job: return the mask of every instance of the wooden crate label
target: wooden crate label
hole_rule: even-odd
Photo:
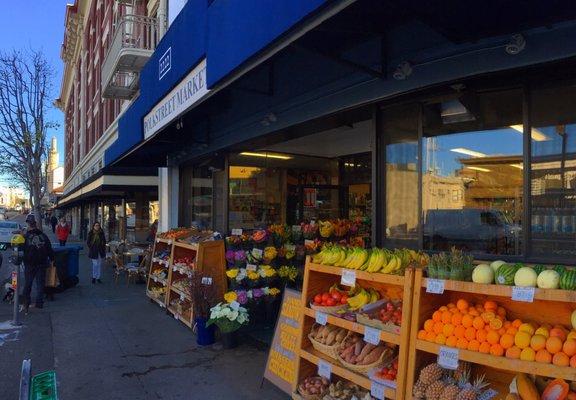
[[[326,325],[327,323],[327,314],[322,312],[316,311],[315,314],[316,314],[315,318],[316,322],[317,323],[321,325]]]
[[[380,330],[375,328],[369,327],[365,327],[364,330],[364,338],[363,338],[365,342],[375,345],[378,345],[380,341]]]
[[[454,370],[458,368],[459,354],[459,350],[455,348],[441,346],[439,350],[438,359],[438,364],[444,368]]]
[[[524,287],[514,286],[512,289],[512,300],[516,301],[525,302],[533,302],[534,300],[535,288],[533,287]]]
[[[436,279],[428,279],[427,281],[427,285],[426,292],[428,293],[439,294],[443,294],[444,292],[445,282],[444,280]]]
[[[319,359],[318,362],[318,375],[324,377],[329,380],[330,380],[331,376],[331,364],[325,361],[326,360]]]
[[[347,286],[354,287],[356,282],[356,272],[353,270],[346,270],[346,269],[342,271],[341,282],[339,282],[343,285]]]

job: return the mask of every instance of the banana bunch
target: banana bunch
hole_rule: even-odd
[[[371,288],[367,290],[361,287],[357,294],[352,297],[348,298],[347,302],[349,306],[350,310],[354,311],[359,309],[366,305],[377,301],[380,299],[380,295],[375,289]]]
[[[402,258],[395,254],[391,254],[391,255],[386,265],[382,267],[382,268],[379,272],[388,274],[392,274],[398,271],[403,267],[403,263]]]
[[[356,247],[352,251],[348,260],[349,262],[342,266],[350,269],[361,269],[368,259],[369,255],[368,251],[365,249]]]

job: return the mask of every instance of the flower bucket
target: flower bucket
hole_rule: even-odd
[[[206,327],[207,319],[203,318],[195,318],[194,320],[195,322],[197,338],[196,340],[198,345],[204,346],[213,344],[215,341],[215,329],[213,325]]]
[[[222,332],[221,333],[221,337],[224,350],[225,349],[232,349],[237,347],[238,345],[238,331],[236,330],[234,331],[226,333]]]

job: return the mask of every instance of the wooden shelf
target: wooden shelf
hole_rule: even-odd
[[[156,238],[156,243],[163,243],[168,245],[172,245],[173,241],[172,239]]]
[[[357,384],[365,389],[370,390],[371,386],[371,380],[367,377],[351,371],[342,366],[335,360],[319,352],[312,348],[307,348],[300,351],[300,357],[316,365],[318,365],[319,360],[321,359],[331,364],[331,370],[332,374],[336,375],[346,380],[353,382]],[[396,390],[388,387],[385,390],[385,396],[389,399],[396,399]]]
[[[190,244],[177,241],[175,243],[176,248],[177,247],[179,247],[195,251],[197,251],[199,247],[199,244],[197,243],[192,243]]]
[[[167,308],[166,307],[165,303],[159,300],[155,297],[151,295],[151,294],[147,292],[147,296],[153,301],[157,303],[160,307],[165,308]]]
[[[170,291],[171,290],[188,300],[191,300],[191,296],[185,293],[179,289],[171,285],[170,287]]]
[[[151,275],[150,277],[150,281],[152,281],[156,283],[160,283],[164,285],[165,287],[167,284],[167,280],[165,279],[159,278],[155,276]]]
[[[182,316],[182,314],[178,314],[172,307],[167,307],[168,311],[173,314],[174,318],[180,321],[189,327],[192,328],[192,324],[190,319],[187,319]]]
[[[480,284],[471,282],[448,280],[444,280],[444,290],[468,293],[480,294],[488,296],[506,297],[511,299],[512,293],[512,286],[489,284]],[[576,302],[576,291],[572,291],[555,289],[543,289],[535,288],[534,299],[535,300],[562,302],[572,303]],[[421,287],[425,289],[427,286],[428,279],[423,277]]]
[[[152,259],[152,263],[154,264],[158,264],[164,266],[164,267],[168,267],[170,265],[170,261],[168,260],[164,260],[154,257]]]
[[[555,378],[561,378],[570,381],[576,380],[576,368],[568,367],[561,367],[550,364],[546,364],[535,362],[525,361],[476,352],[467,350],[459,349],[459,359],[465,361],[498,369],[511,372],[512,373],[521,372]],[[421,340],[417,340],[416,349],[427,353],[438,354],[439,350],[441,346],[437,344]]]
[[[329,324],[337,326],[360,334],[364,334],[365,326],[359,323],[353,322],[340,318],[330,315],[328,315],[327,321]],[[380,336],[380,340],[389,343],[399,345],[401,341],[400,335],[383,331],[381,331]],[[316,312],[310,308],[306,307],[304,310],[305,315],[315,319]]]
[[[347,269],[333,266],[329,266],[318,264],[310,263],[307,264],[310,270],[329,274],[340,275],[345,271],[354,271],[356,275],[356,279],[365,281],[382,283],[394,285],[405,285],[405,276],[380,273],[372,273],[364,271],[359,270]]]

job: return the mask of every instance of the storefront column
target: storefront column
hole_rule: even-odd
[[[173,167],[171,168],[159,168],[159,181],[158,186],[160,215],[159,220],[159,231],[165,231],[178,226],[179,186],[179,169]]]

